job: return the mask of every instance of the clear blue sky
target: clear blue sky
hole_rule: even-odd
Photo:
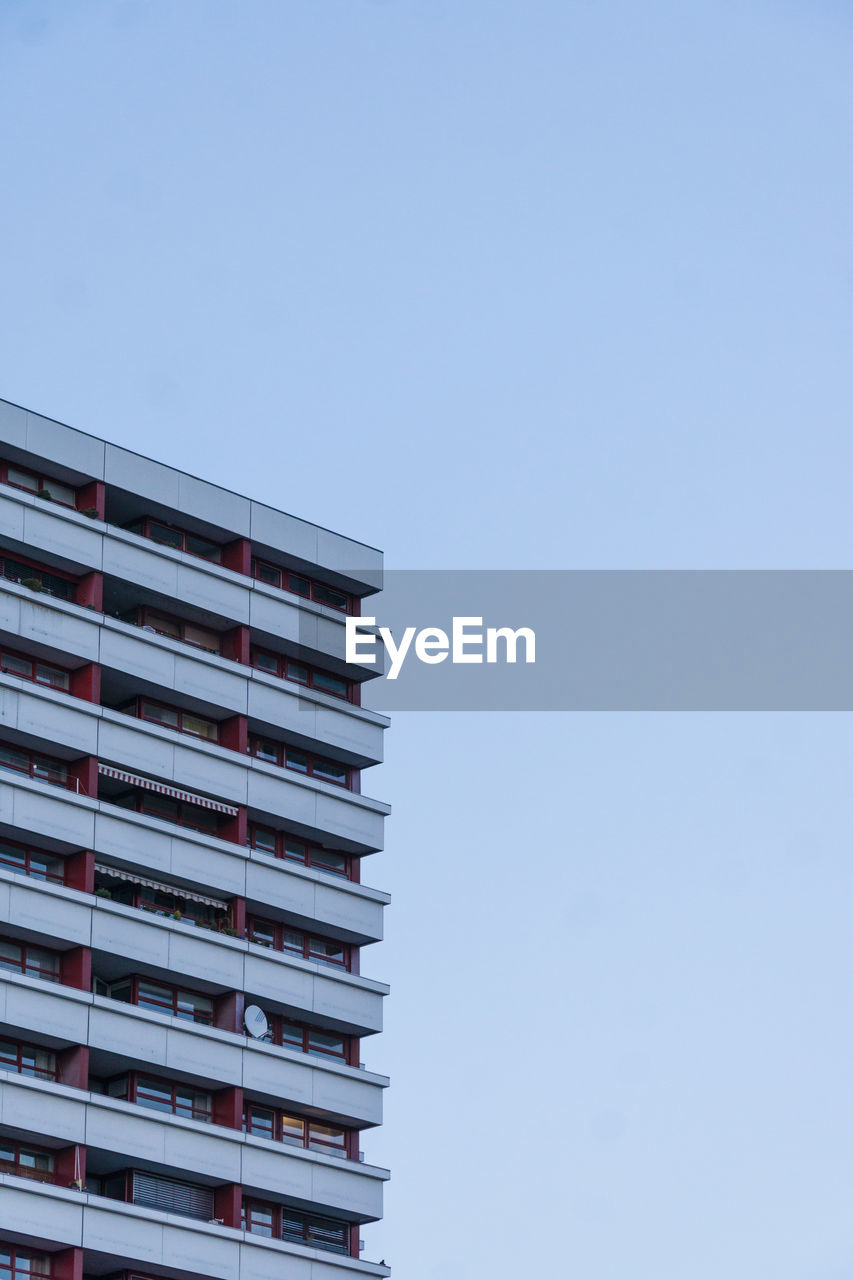
[[[394,568],[850,567],[853,14],[846,0],[303,0],[5,1],[1,4],[0,395],[382,546]],[[537,1275],[666,1280],[846,1280],[853,1272],[851,720],[843,716],[407,715],[388,735],[389,764],[364,789],[394,801],[386,854],[371,860],[365,879],[394,890],[388,940],[363,967],[394,982],[387,1037],[366,1049],[367,1063],[394,1074],[387,1129],[365,1141],[369,1159],[393,1165],[387,1223],[367,1230],[368,1256],[388,1258],[399,1280]]]

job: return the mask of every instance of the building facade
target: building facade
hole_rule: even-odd
[[[0,1280],[86,1280],[97,1277],[196,1277],[201,1280],[338,1280],[389,1275],[388,1267],[362,1258],[361,1228],[381,1217],[385,1171],[364,1159],[364,1131],[380,1123],[385,1077],[373,1071],[371,1038],[381,1029],[384,984],[361,974],[367,945],[380,939],[386,894],[362,884],[362,858],[381,848],[386,805],[362,793],[363,772],[380,761],[385,718],[361,707],[361,682],[373,672],[344,663],[345,617],[381,586],[381,555],[373,549],[7,403],[0,401]]]

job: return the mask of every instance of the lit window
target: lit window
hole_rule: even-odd
[[[324,1125],[314,1120],[253,1104],[247,1104],[244,1113],[244,1131],[258,1137],[279,1141],[286,1145],[313,1150],[340,1158],[347,1158],[349,1131],[343,1128]]]

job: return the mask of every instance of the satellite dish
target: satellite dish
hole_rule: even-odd
[[[256,1005],[250,1005],[245,1010],[243,1019],[245,1028],[248,1034],[257,1039],[262,1038],[268,1033],[268,1020],[262,1009]]]

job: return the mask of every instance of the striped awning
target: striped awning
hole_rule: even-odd
[[[157,890],[183,899],[197,902],[224,911],[228,911],[228,905],[223,901],[150,879],[104,864],[95,863],[95,870],[106,876]]]
[[[182,801],[232,816],[236,816],[239,809],[194,793],[178,789],[155,781],[99,762],[98,771],[101,775]]]

